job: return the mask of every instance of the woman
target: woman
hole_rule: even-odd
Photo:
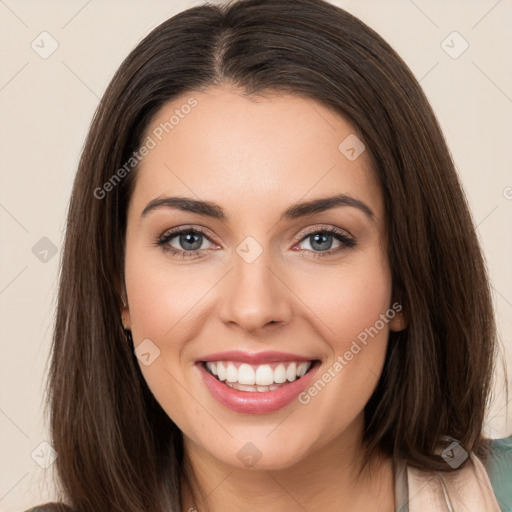
[[[264,510],[383,511],[500,510],[484,464],[489,464],[482,427],[494,361],[495,332],[488,280],[470,214],[443,136],[423,92],[404,63],[381,37],[349,13],[320,0],[244,0],[223,6],[206,5],[187,10],[166,21],[142,41],[121,65],[98,107],[82,155],[70,203],[50,373],[51,427],[62,499],[75,511],[196,511]]]

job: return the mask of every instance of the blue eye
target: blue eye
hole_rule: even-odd
[[[204,239],[210,240],[203,231],[196,228],[183,228],[165,234],[157,241],[157,245],[162,247],[166,251],[170,252],[171,254],[178,255],[185,258],[198,255],[205,249],[201,248],[203,244]],[[174,238],[178,238],[178,243],[183,249],[173,247],[170,243]]]
[[[328,228],[317,229],[309,233],[304,237],[302,238],[301,243],[306,240],[310,240],[310,246],[313,250],[308,252],[312,252],[312,256],[317,257],[332,255],[341,251],[354,247],[356,244],[355,240],[347,234],[335,228],[327,227]],[[333,239],[335,239],[340,242],[340,246],[332,249]]]
[[[167,233],[160,237],[155,243],[165,251],[177,256],[184,258],[189,258],[195,256],[199,256],[209,248],[203,246],[204,242],[207,241],[213,244],[212,240],[201,229],[197,228],[185,227]],[[356,245],[356,241],[345,232],[333,227],[320,228],[312,230],[300,239],[299,244],[309,239],[311,249],[305,250],[315,257],[319,257],[328,256],[351,248]],[[171,241],[177,238],[179,247],[171,246]],[[334,238],[341,244],[338,247],[332,248]]]

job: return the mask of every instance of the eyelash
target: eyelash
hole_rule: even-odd
[[[190,251],[180,250],[168,245],[169,241],[182,234],[202,234],[208,241],[213,242],[203,229],[195,227],[183,227],[167,233],[158,238],[155,242],[156,246],[160,247],[165,251],[182,258],[188,258],[199,255],[205,249],[199,249]],[[326,251],[318,251],[306,250],[313,253],[312,257],[321,257],[330,256],[339,252],[347,250],[356,246],[355,239],[336,228],[329,227],[317,228],[306,232],[298,243],[302,242],[313,235],[318,234],[328,234],[332,235],[343,244],[339,247],[334,249],[330,249]]]

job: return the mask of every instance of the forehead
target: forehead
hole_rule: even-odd
[[[371,158],[357,135],[354,127],[345,119],[315,100],[296,95],[266,94],[262,96],[246,96],[241,90],[213,87],[202,91],[191,91],[165,104],[153,119],[146,132],[145,140],[151,148],[139,164],[133,200],[134,206],[141,212],[147,202],[160,195],[180,195],[214,200],[227,206],[225,210],[255,207],[271,209],[278,204],[287,205],[296,201],[341,193],[351,194],[371,204],[378,217],[382,210],[380,192],[371,164]]]

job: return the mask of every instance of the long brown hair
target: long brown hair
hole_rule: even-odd
[[[279,91],[315,99],[346,118],[357,128],[370,154],[385,200],[387,241],[394,293],[404,307],[409,324],[405,331],[390,334],[387,357],[380,381],[365,409],[364,447],[369,458],[378,446],[389,455],[422,469],[451,470],[435,450],[446,435],[456,439],[468,452],[482,447],[482,429],[494,359],[495,329],[488,279],[468,206],[437,120],[420,86],[404,62],[382,38],[354,16],[322,0],[243,0],[222,5],[207,5],[190,8],[159,25],[131,53],[116,72],[97,109],[82,154],[71,197],[61,265],[60,284],[48,384],[51,436],[58,457],[55,463],[63,499],[80,512],[105,510],[126,512],[180,510],[180,481],[183,471],[182,434],[153,397],[141,373],[132,347],[127,341],[120,318],[127,208],[138,169],[117,173],[141,145],[149,123],[163,104],[182,94],[222,83],[234,84],[250,94]]]

